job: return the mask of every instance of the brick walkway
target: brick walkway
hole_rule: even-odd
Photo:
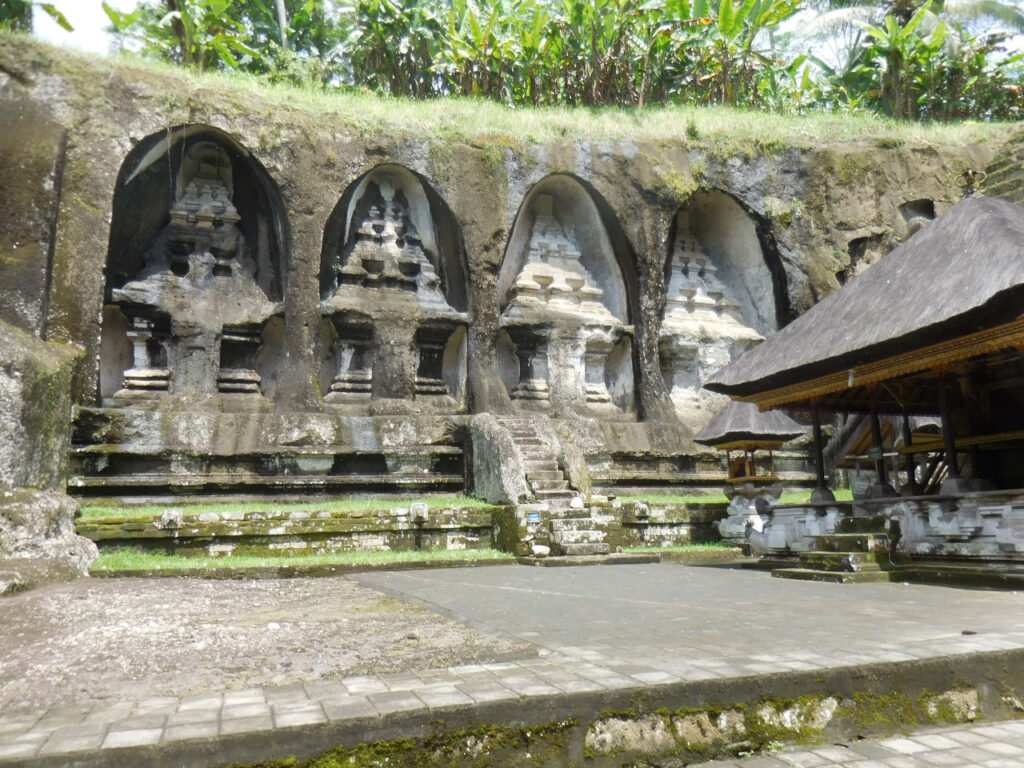
[[[249,689],[220,694],[53,707],[45,711],[0,712],[0,764],[50,764],[41,759],[85,751],[98,752],[243,736],[281,741],[289,729],[375,718],[400,712],[429,714],[441,709],[525,701],[535,697],[574,696],[777,673],[826,672],[856,665],[923,660],[1024,648],[1024,594],[959,590],[895,584],[839,585],[773,580],[766,573],[661,565],[592,568],[478,568],[455,571],[392,572],[359,575],[360,582],[410,598],[484,629],[529,639],[542,649],[539,659],[314,682],[301,686]],[[1024,765],[1024,759],[999,750],[1019,749],[1024,756],[1023,726],[963,728],[964,739],[990,738],[989,756],[1004,763],[942,763],[957,756],[951,752],[930,764],[913,751],[928,742],[900,739],[878,742],[886,757],[848,752],[854,762],[838,762],[819,751],[803,755],[807,767],[833,764],[896,768],[924,765]],[[757,758],[776,762],[739,761],[737,766],[793,765],[794,754]],[[965,748],[976,746],[942,733],[918,738],[949,739]]]
[[[716,760],[693,765],[689,768],[838,768],[933,768],[940,765],[949,768],[1021,768],[1024,764],[1024,719],[989,725],[964,726],[926,731],[909,736],[825,746],[813,749],[792,749],[773,754],[733,760]]]

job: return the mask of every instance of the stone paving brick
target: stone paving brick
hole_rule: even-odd
[[[928,747],[911,739],[903,737],[897,737],[880,741],[879,743],[899,754],[904,755],[910,755],[921,752],[927,751]]]
[[[163,728],[151,728],[109,732],[102,743],[102,748],[107,749],[153,745],[159,743],[163,733]]]
[[[182,698],[178,708],[178,712],[197,709],[209,709],[218,708],[223,704],[222,694],[208,694],[206,695],[187,696]]]
[[[157,728],[162,729],[166,724],[168,717],[165,715],[145,715],[141,716],[133,716],[125,720],[117,721],[111,724],[109,730],[111,731],[138,730],[153,729]]]
[[[270,687],[263,689],[264,700],[269,704],[274,704],[288,702],[301,702],[310,700],[308,694],[302,683],[296,683],[288,686]]]
[[[534,676],[520,675],[501,677],[501,684],[511,690],[515,693],[524,696],[535,696],[555,694],[561,693],[559,689],[542,681],[540,678]]]
[[[934,751],[919,754],[918,758],[929,765],[940,766],[963,766],[964,764],[961,760],[951,753],[947,751]]]
[[[429,708],[433,709],[446,707],[472,704],[474,700],[469,696],[453,686],[440,686],[429,688],[420,688],[413,691]]]
[[[895,753],[887,747],[875,741],[863,740],[846,745],[851,752],[868,759],[879,760],[893,756]]]
[[[224,692],[223,697],[223,702],[225,706],[230,705],[234,705],[258,703],[266,703],[266,697],[263,688],[252,688],[241,690]]]
[[[393,692],[385,691],[368,694],[367,698],[382,714],[390,712],[417,709],[426,707],[421,700],[411,692],[397,691]]]
[[[271,711],[271,704],[260,702],[256,703],[225,705],[221,711],[221,719],[225,721],[251,717],[268,716]]]
[[[29,757],[35,754],[50,736],[48,733],[32,733],[28,734],[21,734],[10,739],[6,740],[4,744],[0,744],[0,758],[8,758]]]
[[[992,754],[973,747],[961,746],[948,751],[955,756],[964,765],[978,765],[987,760],[991,760]]]
[[[269,713],[262,715],[225,720],[221,720],[220,731],[221,735],[254,731],[261,731],[270,730],[274,727],[271,716]]]
[[[129,702],[124,702],[102,708],[98,708],[94,710],[87,715],[82,722],[87,724],[104,723],[110,723],[126,719],[130,716],[134,706]]]
[[[51,732],[69,726],[79,725],[85,722],[85,716],[80,714],[76,715],[64,715],[52,717],[47,713],[44,717],[40,718],[33,726],[31,730],[35,732]]]
[[[214,721],[212,722],[199,722],[168,726],[164,731],[161,743],[165,743],[182,740],[210,738],[218,736],[219,730],[219,722]]]
[[[388,691],[386,684],[380,680],[374,677],[364,676],[342,678],[342,682],[351,694],[368,694],[382,692]]]
[[[88,750],[95,750],[100,748],[106,737],[106,731],[102,730],[97,732],[89,733],[75,732],[63,734],[53,734],[41,747],[38,754],[45,755]]]
[[[977,745],[977,748],[994,754],[1000,756],[1013,756],[1024,755],[1024,747],[1006,742],[1002,741],[994,741]]]
[[[308,695],[311,700],[317,700],[334,696],[339,696],[350,695],[348,689],[341,680],[317,680],[306,682],[304,686]]]
[[[319,703],[310,703],[302,708],[296,704],[288,705],[275,705],[273,716],[275,727],[291,727],[315,724],[327,722],[327,717],[324,710]]]
[[[818,748],[812,750],[815,754],[823,758],[827,761],[841,762],[859,758],[858,753],[851,751],[848,747],[831,745]]]
[[[986,737],[969,730],[969,731],[950,732],[946,734],[950,739],[962,744],[969,746],[975,746],[984,743],[988,740]]]
[[[217,723],[220,719],[220,708],[194,709],[180,711],[168,716],[167,723],[167,727],[190,724],[209,722]]]
[[[518,695],[496,681],[483,683],[465,682],[456,685],[455,687],[478,703],[493,701],[504,700],[518,697]]]
[[[363,696],[350,696],[346,697],[333,697],[325,699],[321,702],[323,708],[328,719],[334,721],[354,718],[373,717],[378,715],[378,709]]]
[[[960,745],[953,740],[940,734],[923,734],[914,736],[913,740],[933,750],[951,749]]]
[[[781,753],[776,757],[785,764],[789,766],[795,766],[798,768],[819,768],[829,762],[826,758],[809,751],[799,751],[795,752]],[[708,765],[714,765],[713,762]]]
[[[172,714],[178,710],[179,700],[175,697],[155,697],[157,698],[146,699],[137,703],[131,716],[166,715]]]

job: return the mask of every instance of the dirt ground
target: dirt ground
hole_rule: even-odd
[[[182,579],[88,579],[46,587],[0,599],[0,710],[24,707],[40,708],[60,703],[213,692],[264,685],[283,685],[317,679],[509,660],[536,654],[529,644],[487,635],[439,616],[422,607],[369,589],[343,577],[248,581]]]

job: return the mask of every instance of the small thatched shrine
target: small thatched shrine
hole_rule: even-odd
[[[731,401],[694,437],[695,441],[725,451],[728,468],[728,483],[757,482],[777,483],[772,452],[788,440],[798,437],[804,433],[803,427],[781,411],[761,411],[752,403],[740,401]],[[769,451],[769,470],[767,475],[759,474],[752,455],[759,449]],[[731,455],[733,451],[739,451],[743,454],[734,460]]]

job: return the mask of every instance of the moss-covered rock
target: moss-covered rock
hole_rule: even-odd
[[[36,488],[42,490],[54,490],[62,487],[71,423],[71,386],[72,366],[80,354],[74,348],[47,343],[24,331],[0,321],[0,436],[0,488]]]

